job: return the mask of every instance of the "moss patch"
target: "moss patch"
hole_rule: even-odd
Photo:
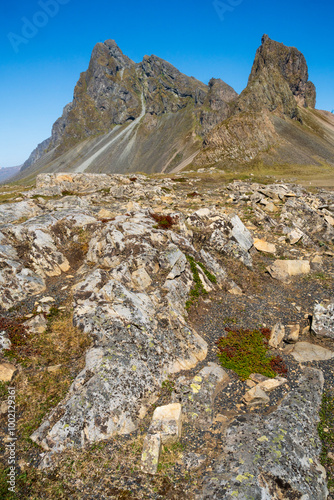
[[[189,294],[191,298],[186,302],[186,306],[187,310],[201,295],[206,295],[207,293],[204,287],[198,271],[198,266],[201,268],[205,275],[209,280],[209,281],[213,283],[217,283],[216,277],[208,271],[202,263],[196,262],[192,256],[186,255],[186,257],[190,265],[191,270],[193,275],[193,279],[195,284],[193,288],[191,289]]]
[[[251,373],[258,373],[270,378],[274,378],[278,373],[282,374],[287,372],[286,368],[283,361],[279,356],[273,357],[268,351],[268,342],[270,330],[266,328],[252,330],[242,329],[235,330],[227,328],[227,333],[225,337],[221,337],[217,342],[218,348],[218,357],[223,367],[233,370],[239,375],[241,379],[245,380],[249,377]]]
[[[328,488],[332,493],[334,490],[334,461],[332,457],[334,450],[334,394],[327,391],[323,395],[320,413],[320,421],[318,425],[318,431],[322,444],[322,450],[320,458],[321,464],[326,468],[328,480]]]

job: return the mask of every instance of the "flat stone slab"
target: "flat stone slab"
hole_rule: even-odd
[[[296,342],[294,349],[291,353],[294,358],[299,362],[316,361],[323,361],[328,360],[334,357],[334,352],[320,346],[306,342]]]
[[[276,252],[276,247],[274,244],[266,242],[265,240],[256,238],[255,240],[254,238],[254,246],[257,250],[262,252],[275,254]]]
[[[181,421],[182,409],[181,404],[177,403],[173,403],[168,405],[167,405],[156,408],[153,415],[151,424],[149,430],[149,435],[160,434],[162,444],[173,443],[177,441],[181,436],[182,423]]]
[[[274,378],[268,378],[268,379],[264,381],[259,383],[258,385],[262,390],[266,392],[270,392],[284,384],[287,383],[287,379],[286,379],[282,377],[278,377]]]
[[[272,265],[267,267],[268,271],[273,278],[284,281],[291,277],[310,273],[311,270],[309,261],[305,260],[276,260]]]
[[[17,368],[13,365],[9,363],[1,363],[0,366],[0,381],[3,382],[11,382],[16,372],[17,372]]]

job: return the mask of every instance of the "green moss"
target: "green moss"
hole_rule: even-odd
[[[172,393],[174,390],[175,385],[173,381],[166,379],[168,380],[163,381],[162,384],[161,388],[167,391],[167,392]]]
[[[208,271],[202,263],[198,262],[197,261],[197,265],[201,268],[205,275],[208,279],[211,282],[215,284],[217,283],[217,280],[215,276]]]
[[[270,330],[265,328],[250,330],[243,329],[233,330],[228,328],[226,336],[219,339],[217,343],[218,347],[218,351],[217,355],[223,367],[234,371],[244,380],[248,378],[251,373],[259,373],[267,377],[274,378],[276,374],[285,370],[285,368],[282,364],[282,360],[271,356],[268,352],[268,345],[267,340],[270,334]]]
[[[323,395],[321,408],[320,411],[320,421],[318,425],[318,431],[322,444],[322,449],[320,457],[321,464],[326,468],[328,480],[328,489],[333,492],[334,488],[334,460],[329,457],[329,451],[333,453],[334,445],[334,395],[327,391]]]
[[[217,283],[216,277],[208,271],[202,263],[196,262],[192,256],[186,255],[186,257],[190,265],[191,270],[193,275],[193,278],[195,285],[190,291],[189,296],[190,294],[190,299],[186,303],[186,308],[189,309],[194,302],[201,296],[208,294],[204,287],[198,272],[198,266],[201,268],[205,275],[209,280],[209,281],[213,283]]]

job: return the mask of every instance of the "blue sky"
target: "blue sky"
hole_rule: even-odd
[[[86,70],[94,44],[114,38],[124,53],[138,63],[145,54],[154,54],[170,62],[183,72],[207,83],[211,77],[220,77],[239,92],[246,86],[256,49],[261,44],[261,37],[265,32],[273,39],[298,48],[304,53],[308,64],[310,77],[317,87],[317,109],[334,110],[334,69],[333,58],[334,40],[333,31],[334,5],[332,1],[326,0],[317,5],[315,1],[301,0],[221,0],[222,8],[218,14],[213,0],[170,0],[166,2],[147,0],[125,0],[121,1],[105,0],[1,0],[0,51],[0,168],[22,164],[35,146],[50,135],[52,124],[62,113],[63,107],[72,100],[73,90],[80,73]]]

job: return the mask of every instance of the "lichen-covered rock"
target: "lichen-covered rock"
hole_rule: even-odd
[[[202,260],[189,241],[173,232],[154,228],[155,222],[144,210],[132,215],[120,216],[99,226],[90,242],[87,257],[90,267],[80,269],[86,277],[76,285],[74,292],[74,324],[92,336],[95,345],[86,354],[86,367],[75,379],[65,400],[61,402],[31,438],[48,450],[59,451],[69,446],[82,446],[86,443],[107,438],[117,433],[125,434],[134,430],[138,424],[138,413],[144,409],[152,396],[169,374],[192,368],[207,355],[207,344],[185,321],[185,305],[194,282],[190,267],[184,252],[194,255],[196,261]],[[202,278],[210,289],[214,286],[203,273]],[[217,269],[219,264],[212,259]]]
[[[156,474],[158,469],[159,460],[161,447],[161,438],[160,434],[148,434],[144,440],[143,448],[141,460],[141,468],[143,472],[150,474]]]
[[[0,306],[4,309],[8,309],[13,306],[16,302],[21,300],[30,295],[42,292],[45,288],[45,282],[43,276],[39,275],[27,266],[24,261],[20,258],[17,250],[10,239],[0,232]],[[1,230],[5,231],[4,226]]]
[[[329,306],[325,306],[321,303],[315,305],[313,318],[312,325],[312,329],[316,335],[327,337],[334,338],[334,301],[327,305]]]
[[[1,224],[5,224],[9,223],[23,219],[27,219],[35,216],[41,213],[41,209],[32,201],[22,201],[15,203],[5,203],[0,205],[0,218]]]
[[[174,403],[167,405],[156,408],[153,414],[152,421],[148,433],[152,435],[160,435],[162,444],[172,444],[176,442],[181,438],[182,426],[182,408],[181,404],[177,403]]]
[[[203,209],[195,212],[187,217],[187,224],[191,227],[195,227],[202,230],[206,237],[206,244],[208,248],[223,254],[229,255],[241,260],[247,266],[252,267],[252,260],[249,251],[253,245],[253,238],[250,232],[236,214],[227,215],[222,213],[211,211],[208,209]]]
[[[209,427],[213,420],[214,416],[214,403],[217,396],[226,386],[230,379],[228,375],[224,369],[215,363],[209,362],[203,369],[198,372],[188,384],[181,381],[178,393],[187,414],[187,419],[191,421],[194,425],[203,429]]]
[[[323,361],[328,360],[334,357],[334,352],[321,346],[309,343],[310,342],[297,342],[291,354],[298,362]]]
[[[259,499],[288,498],[287,494],[292,498],[305,498],[323,500],[327,498],[326,472],[319,462],[319,457],[321,446],[317,431],[318,411],[320,406],[324,380],[321,370],[306,367],[297,387],[287,395],[277,409],[267,416],[252,415],[237,417],[227,430],[225,452],[218,462],[212,475],[206,478],[202,492],[197,496],[199,500],[225,500],[253,498]]]

